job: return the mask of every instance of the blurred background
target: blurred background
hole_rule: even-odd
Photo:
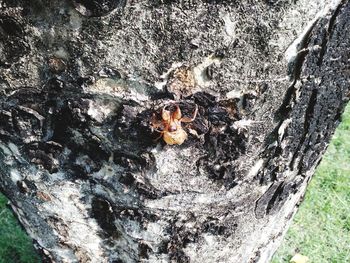
[[[300,254],[304,256],[303,260],[312,263],[350,263],[350,104],[345,110],[343,115],[342,122],[339,126],[318,169],[308,188],[305,198],[298,211],[282,245],[274,256],[272,263],[278,263],[291,262],[291,260],[296,254]],[[0,194],[0,263],[34,263],[41,262],[34,250],[31,240],[21,228],[12,212],[7,206],[7,201],[5,197]]]

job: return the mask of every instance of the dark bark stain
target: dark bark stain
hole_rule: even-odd
[[[190,243],[197,242],[200,237],[200,234],[202,230],[198,227],[192,228],[186,227],[186,222],[188,221],[175,218],[170,221],[168,226],[166,230],[169,239],[164,240],[158,247],[158,253],[163,253],[168,254],[171,261],[185,263],[190,263],[190,258],[184,253],[183,249]]]
[[[152,249],[145,243],[143,243],[142,240],[139,244],[138,248],[139,250],[139,257],[142,258],[148,259],[149,258],[148,253],[152,251]]]
[[[292,84],[287,91],[284,101],[274,117],[279,123],[267,138],[265,142],[266,148],[261,156],[266,160],[264,167],[258,174],[257,178],[262,185],[270,182],[283,180],[285,178],[279,178],[280,171],[287,169],[291,170],[296,167],[298,175],[306,176],[306,171],[312,167],[317,159],[324,150],[327,145],[323,141],[331,135],[326,132],[334,127],[334,120],[338,119],[343,108],[339,106],[340,101],[344,100],[345,96],[344,92],[340,91],[340,86],[345,89],[341,77],[335,87],[329,80],[332,73],[332,68],[328,68],[327,72],[323,72],[323,67],[329,67],[329,59],[324,60],[328,54],[325,50],[334,48],[329,41],[330,37],[337,32],[342,29],[342,25],[338,25],[336,21],[338,16],[343,15],[342,10],[346,13],[343,3],[335,10],[330,18],[321,18],[312,27],[304,39],[301,47],[303,51],[299,53],[294,66],[294,79]],[[291,123],[284,131],[283,137],[279,138],[279,129],[286,118],[291,118]],[[303,74],[303,80],[299,82],[298,98],[296,101],[296,82],[301,76]],[[280,140],[288,140],[286,148],[282,149]],[[291,160],[286,160],[290,155],[287,153],[293,153]],[[322,45],[321,49],[313,48]],[[339,61],[342,68],[344,63]],[[313,69],[312,73],[309,69]],[[285,165],[289,162],[288,166]]]
[[[241,118],[239,109],[235,100],[216,101],[216,98],[210,94],[199,92],[190,97],[198,105],[203,108],[202,117],[206,120],[202,122],[200,118],[194,122],[193,128],[200,131],[205,134],[204,139],[205,139],[203,147],[208,154],[197,162],[197,167],[205,167],[209,174],[211,179],[225,186],[228,190],[236,185],[235,181],[237,178],[236,169],[232,166],[231,161],[236,159],[240,156],[245,153],[246,137],[244,133],[240,133],[239,131],[232,128],[233,123]],[[208,125],[202,125],[206,123]]]
[[[317,63],[318,66],[321,67],[323,62],[324,56],[326,52],[327,48],[327,44],[330,39],[331,39],[335,25],[337,16],[339,15],[340,11],[343,7],[345,3],[345,1],[341,1],[344,3],[338,5],[337,7],[333,13],[330,19],[329,19],[327,31],[323,33],[320,55]]]
[[[264,194],[256,201],[255,210],[255,214],[257,219],[263,218],[268,212],[271,208],[277,197],[280,192],[280,190],[278,190],[282,188],[282,183],[280,182],[281,183],[276,183],[272,184]]]
[[[220,223],[218,219],[210,218],[205,222],[203,223],[202,230],[205,233],[209,233],[213,235],[224,236],[228,235],[229,231],[227,226],[221,223]],[[237,228],[237,224],[233,226],[233,228]]]
[[[289,112],[291,111],[292,104],[293,100],[294,102],[296,89],[295,86],[300,77],[305,59],[309,52],[308,47],[310,40],[311,35],[312,37],[312,32],[318,21],[316,20],[305,35],[301,42],[299,44],[297,48],[298,52],[293,60],[289,63],[288,68],[288,74],[292,80],[292,84],[288,88],[285,96],[283,100],[282,104],[276,112],[275,115],[275,120],[283,120],[288,117]]]
[[[114,239],[118,239],[121,235],[121,234],[115,225],[115,218],[116,220],[111,204],[106,200],[98,197],[94,197],[92,201],[91,206],[91,216],[96,219],[97,222],[104,232],[105,236],[108,238],[110,237]]]
[[[255,208],[255,215],[257,219],[261,219],[268,215],[272,215],[276,213],[283,205],[287,200],[291,193],[296,193],[299,187],[303,180],[294,180],[296,181],[291,180],[291,181],[280,182],[276,182],[272,184],[264,194],[256,201]]]
[[[59,165],[59,161],[58,159],[62,151],[62,145],[49,141],[47,142],[35,142],[28,144],[24,145],[24,149],[28,156],[31,162],[34,163],[41,165],[51,173],[56,172],[58,171]]]
[[[0,67],[9,68],[11,67],[11,64],[15,63],[23,56],[29,51],[30,47],[26,41],[24,31],[24,26],[19,20],[7,15],[2,15],[0,10],[0,43],[2,47],[2,51],[0,57]]]
[[[290,167],[291,169],[294,167],[295,161],[300,152],[299,152],[304,143],[307,136],[310,131],[309,131],[311,123],[313,120],[314,110],[315,106],[317,103],[317,97],[318,91],[317,89],[313,89],[308,103],[307,106],[305,113],[303,128],[303,132],[301,138],[297,147],[295,150],[293,157],[290,163]]]

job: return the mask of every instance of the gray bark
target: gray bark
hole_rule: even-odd
[[[0,83],[1,87],[0,114],[0,189],[10,200],[13,209],[46,262],[268,262],[278,246],[337,125],[349,96],[350,56],[350,6],[349,1],[215,1],[124,0],[84,1],[0,0]],[[154,141],[158,134],[152,131],[150,122],[154,113],[158,119],[161,107],[178,104],[185,116],[189,117],[197,105],[199,110],[194,122],[182,125],[189,136],[183,145],[165,145],[163,140]]]

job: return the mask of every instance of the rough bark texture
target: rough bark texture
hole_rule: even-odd
[[[20,221],[48,262],[268,262],[278,245],[339,120],[349,96],[350,62],[350,1],[288,1],[162,0],[46,1],[0,0],[0,82],[2,95],[0,101],[0,165],[1,169],[0,188],[7,195]],[[197,105],[199,112],[194,122],[182,125],[189,137],[180,147],[167,145],[161,140],[153,141],[159,135],[151,130],[150,121],[154,113],[158,119],[161,107],[179,104],[184,116],[190,116]]]

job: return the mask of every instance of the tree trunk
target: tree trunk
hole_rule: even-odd
[[[349,96],[350,56],[350,1],[234,1],[102,0],[44,1],[0,0],[0,83],[1,87],[0,130],[1,191],[10,199],[13,210],[47,262],[268,262],[279,244],[338,123]],[[162,120],[161,111],[163,107],[173,115],[178,105],[184,118],[190,118],[198,107],[194,122],[181,122],[179,127],[152,127]],[[180,145],[167,144],[163,136],[172,136]],[[159,133],[156,129],[165,129],[165,133]]]

